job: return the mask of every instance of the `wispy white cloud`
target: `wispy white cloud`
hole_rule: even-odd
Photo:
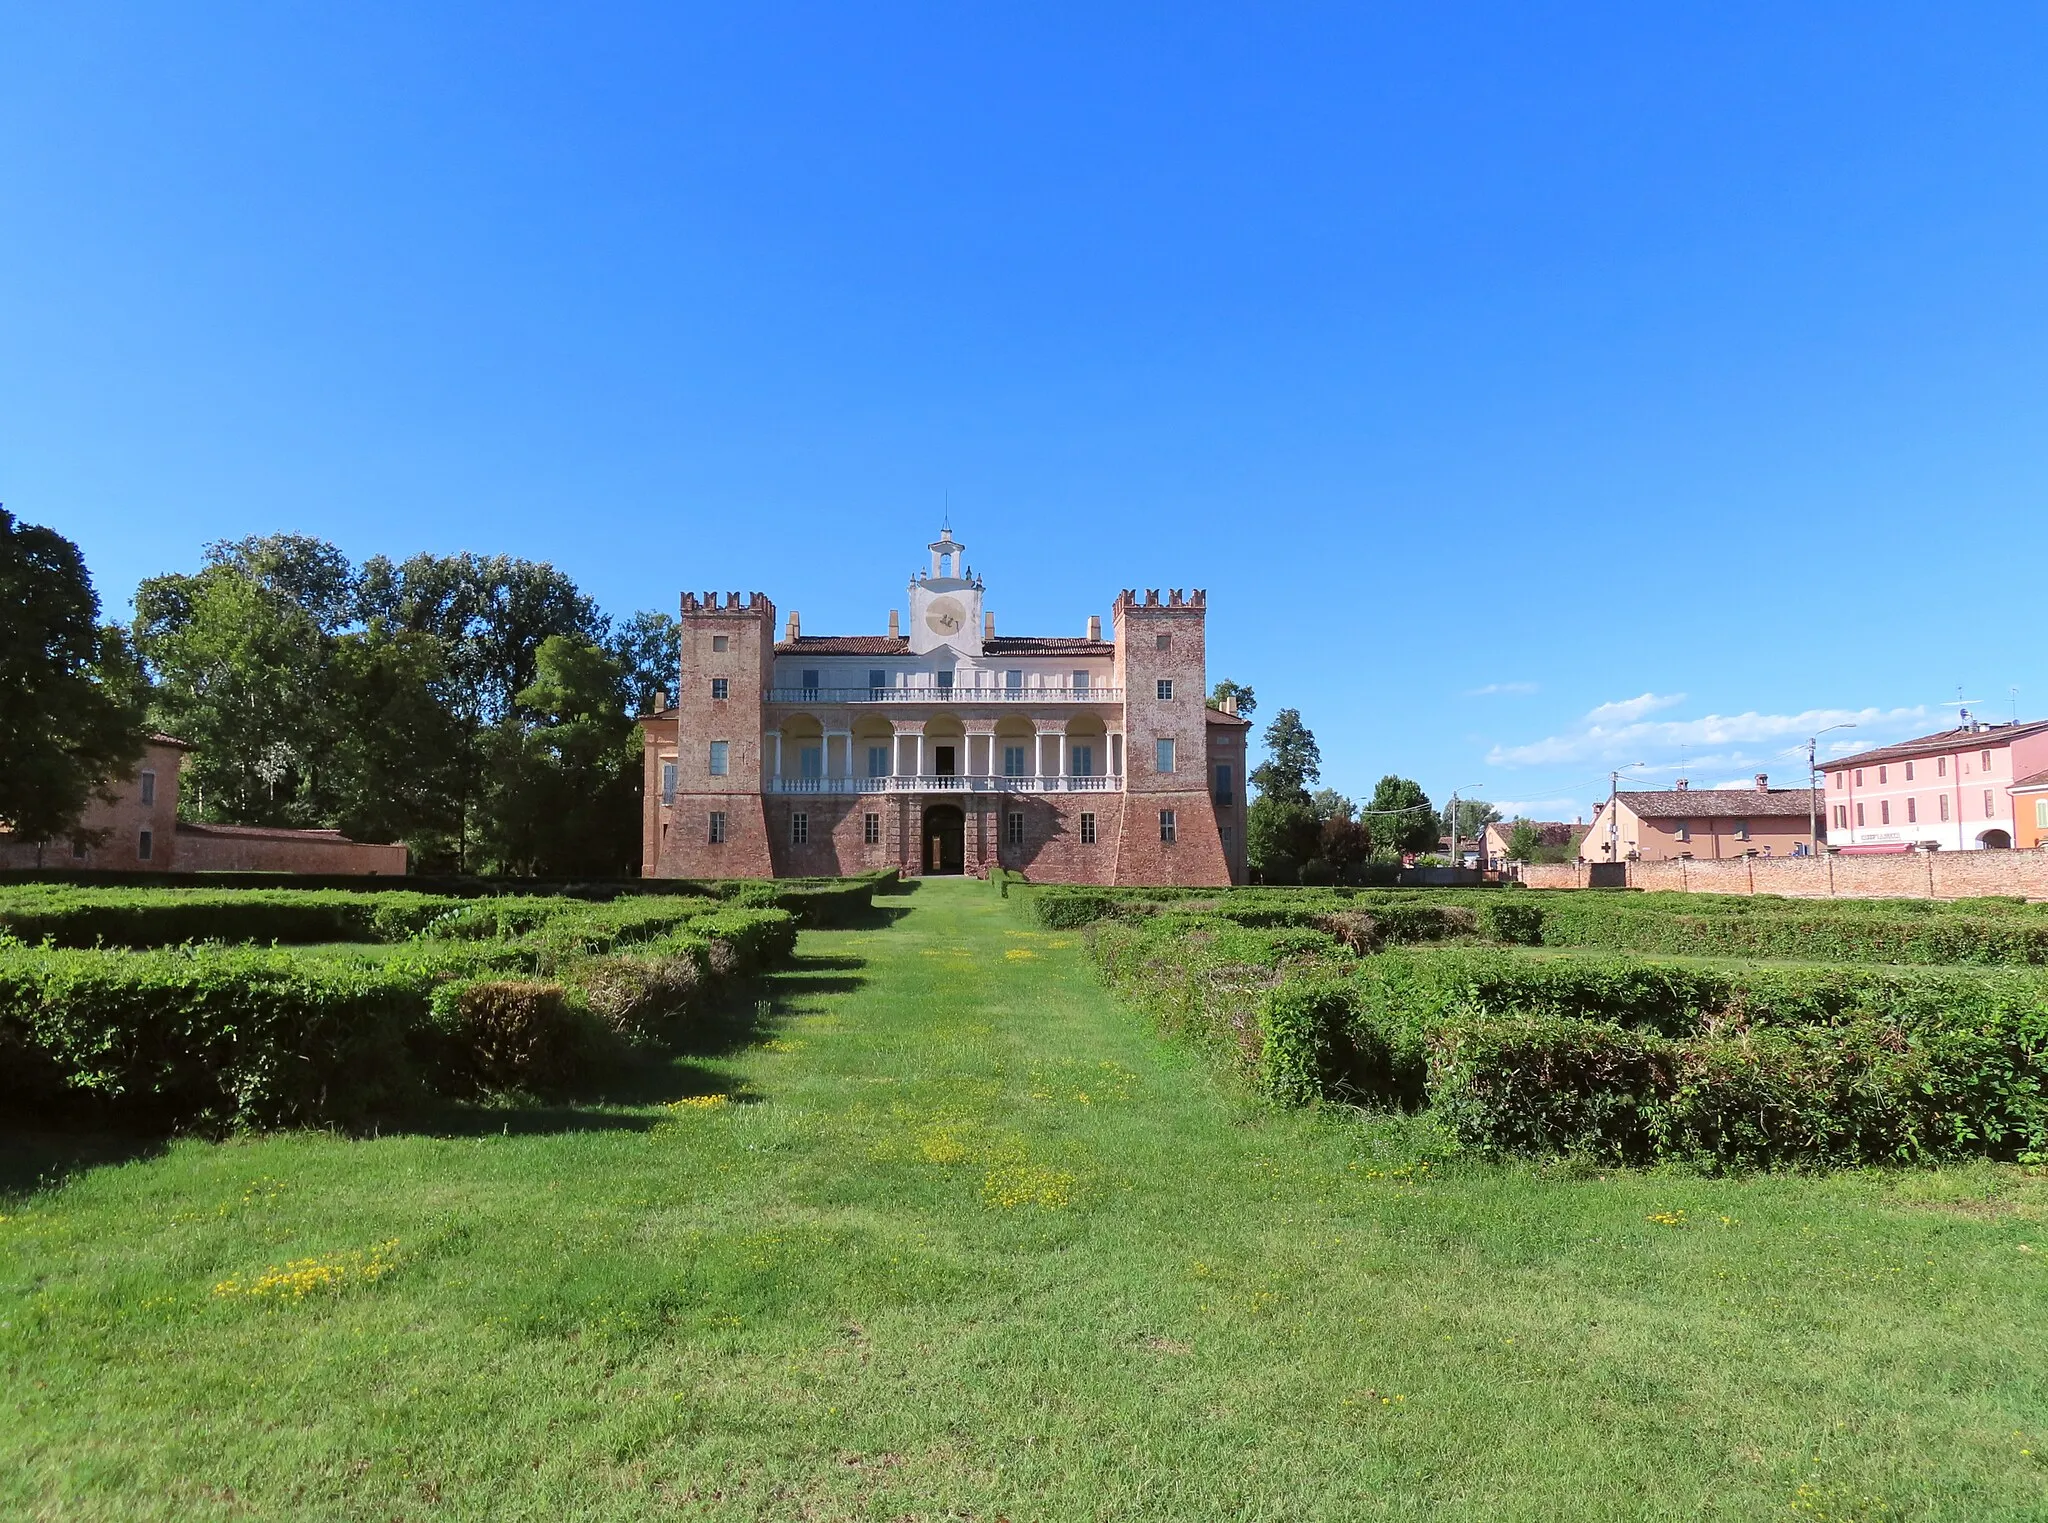
[[[1519,767],[1598,762],[1645,762],[1670,764],[1676,755],[1700,748],[1727,748],[1682,757],[1687,769],[1741,765],[1752,761],[1739,747],[1800,739],[1834,724],[1852,723],[1861,731],[1846,751],[1898,736],[1924,724],[1929,716],[1925,705],[1887,709],[1811,709],[1792,714],[1769,714],[1752,711],[1730,716],[1711,714],[1694,719],[1649,719],[1648,715],[1684,702],[1684,695],[1643,694],[1636,698],[1600,704],[1568,731],[1523,744],[1493,746],[1486,760],[1490,766]]]
[[[1539,684],[1528,681],[1512,681],[1510,682],[1490,683],[1473,689],[1465,690],[1463,697],[1526,695],[1540,691]]]

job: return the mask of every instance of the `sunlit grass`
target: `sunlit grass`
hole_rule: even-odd
[[[1259,1111],[1103,995],[1072,936],[1041,936],[981,884],[926,884],[892,929],[806,933],[763,1042],[677,1062],[672,1087],[645,1105],[512,1115],[463,1134],[196,1141],[0,1203],[0,1515],[29,1517],[1123,1519],[2041,1518],[2047,1510],[2048,1183],[2012,1168],[1730,1180],[1462,1161],[1426,1121]]]

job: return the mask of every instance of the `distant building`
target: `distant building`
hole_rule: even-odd
[[[2001,849],[2016,845],[2015,801],[2020,788],[2048,769],[2048,721],[1989,726],[1967,719],[1955,729],[1848,756],[1829,763],[1826,775],[1827,836],[1832,845],[1846,850]]]
[[[1510,850],[1510,842],[1521,820],[1494,821],[1485,826],[1480,847],[1483,866],[1492,871],[1504,870],[1513,859]],[[1589,828],[1583,823],[1529,821],[1538,833],[1540,844],[1547,848],[1562,848],[1568,851],[1578,846]]]
[[[1816,801],[1816,790],[1805,788],[1772,789],[1766,774],[1758,773],[1752,789],[1693,789],[1682,778],[1672,790],[1621,792],[1601,804],[1579,846],[1580,859],[1591,862],[1692,858],[1715,859],[1753,855],[1801,855],[1813,851],[1808,816]]]
[[[1246,719],[1206,707],[1205,592],[1122,591],[1113,604],[1110,639],[1092,616],[1083,636],[998,636],[960,542],[948,530],[929,546],[930,566],[909,584],[907,634],[892,611],[887,634],[805,635],[794,612],[777,641],[775,606],[762,593],[683,595],[678,701],[642,719],[646,773],[642,870],[647,876],[762,877],[848,874],[894,866],[907,874],[985,874],[998,865],[1046,882],[1217,885],[1246,881]]]
[[[2022,778],[2013,784],[2010,791],[2014,804],[2014,845],[2018,848],[2037,848],[2048,846],[2048,769]]]
[[[336,831],[191,823],[177,819],[180,769],[189,744],[169,735],[151,735],[138,769],[112,786],[113,800],[95,799],[80,818],[78,836],[39,844],[16,841],[11,834],[0,830],[0,868],[167,872],[224,871],[352,875],[405,875],[409,863],[407,846],[357,843]]]

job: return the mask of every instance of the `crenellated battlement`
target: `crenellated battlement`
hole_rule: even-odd
[[[742,594],[736,591],[727,592],[722,595],[714,591],[699,593],[687,591],[681,594],[680,611],[684,615],[721,612],[738,613],[773,612],[773,604],[763,592],[747,592],[742,600]]]

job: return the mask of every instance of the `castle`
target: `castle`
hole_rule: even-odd
[[[1048,883],[1210,885],[1245,882],[1247,720],[1206,704],[1205,592],[1123,591],[1113,603],[1111,639],[1092,616],[1082,637],[998,636],[977,578],[948,527],[929,547],[930,566],[909,583],[907,634],[892,610],[887,635],[805,636],[794,612],[777,641],[775,607],[763,593],[683,594],[678,693],[641,720],[645,752],[643,873],[663,877],[827,877],[893,867],[911,875],[985,874],[999,866]]]

